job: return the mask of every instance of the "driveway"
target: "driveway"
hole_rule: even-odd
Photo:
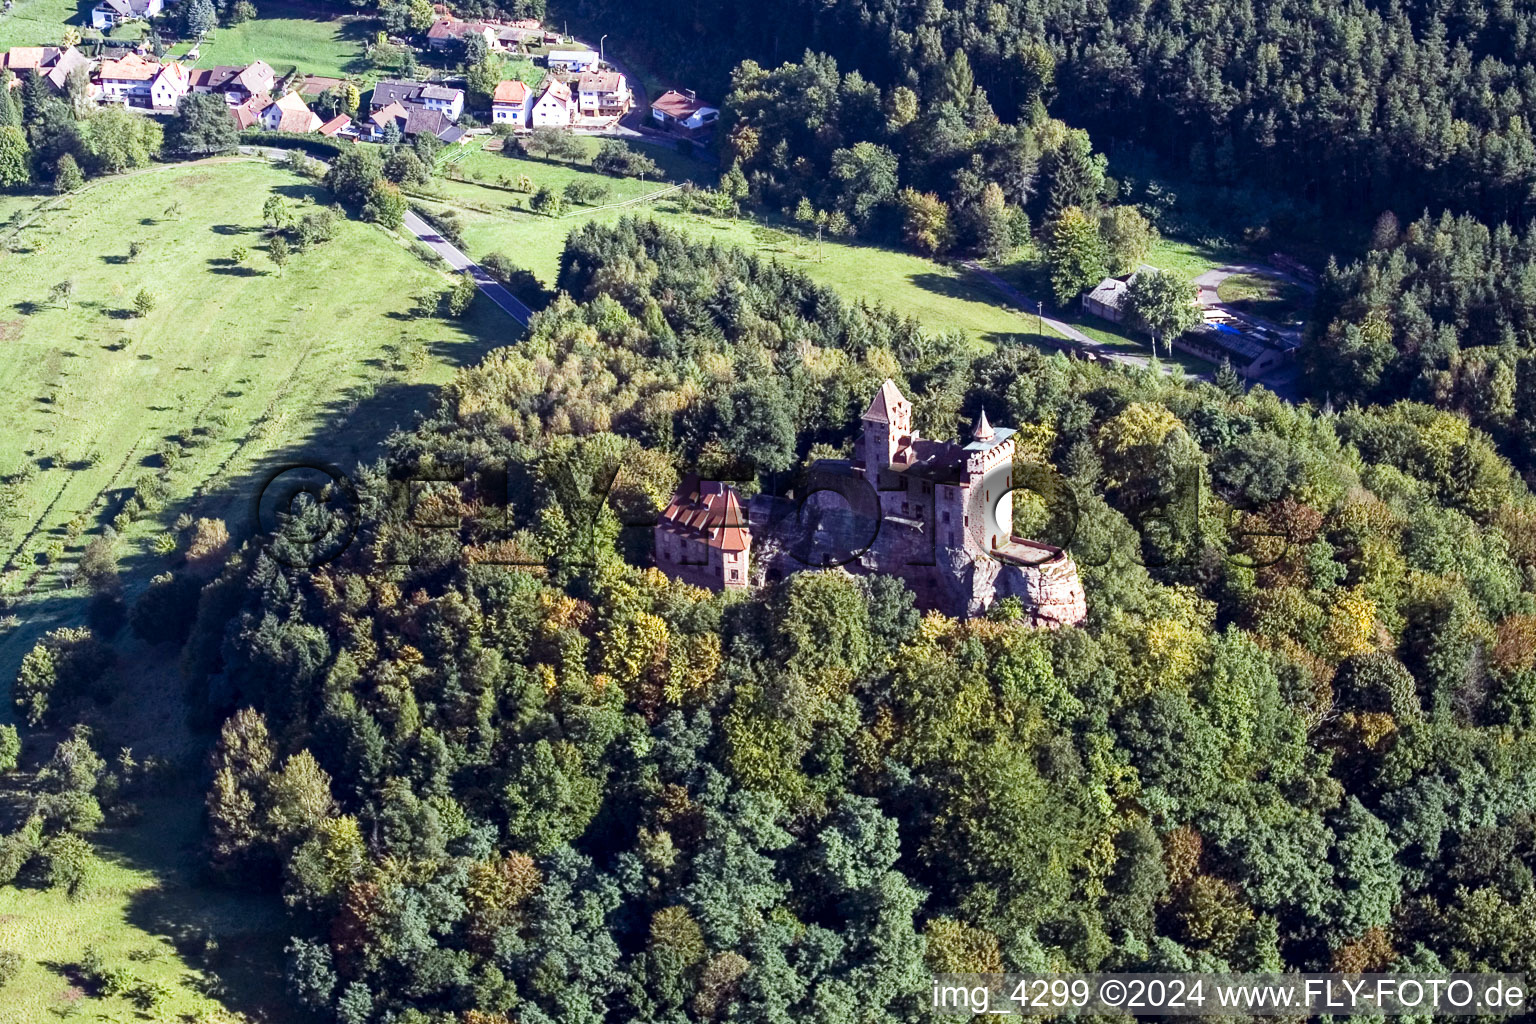
[[[1031,305],[1037,309],[1036,318],[1075,344],[1064,347],[1089,353],[1097,358],[1139,368],[1146,367],[1150,362],[1149,358],[1130,354],[1095,340],[1069,324],[1039,314],[1044,304],[1019,292],[1012,284],[974,260],[961,261],[963,266],[983,279],[1004,297],[1021,315],[1027,314]]]
[[[486,271],[467,257],[461,250],[440,236],[434,228],[412,211],[407,211],[404,220],[404,227],[430,248],[455,271],[467,271],[482,293],[509,315],[526,327],[533,315],[532,311]]]

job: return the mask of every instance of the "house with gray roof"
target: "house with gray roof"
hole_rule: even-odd
[[[400,80],[381,80],[375,85],[370,103],[370,111],[379,111],[397,102],[408,110],[414,108],[443,114],[449,122],[456,122],[463,111],[465,97],[462,90],[440,84]]]

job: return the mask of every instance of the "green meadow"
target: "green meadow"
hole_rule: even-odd
[[[200,45],[198,63],[200,67],[247,64],[261,58],[281,74],[296,66],[301,73],[335,77],[360,76],[370,69],[363,55],[363,44],[377,29],[377,22],[347,13],[350,7],[290,2],[257,2],[259,17],[239,25],[217,27]]]
[[[717,169],[658,146],[637,147],[661,164],[666,183],[615,178],[594,173],[589,166],[510,156],[481,149],[454,160],[453,172],[481,182],[443,181],[437,207],[457,210],[472,257],[499,250],[552,286],[567,233],[587,220],[612,221],[638,212],[654,216],[695,235],[719,239],[780,260],[798,268],[852,300],[879,302],[936,330],[961,329],[980,343],[1035,343],[1037,339],[1035,318],[1018,316],[999,305],[1001,299],[991,287],[966,269],[896,250],[826,238],[819,242],[801,231],[745,217],[732,219],[687,212],[676,195],[613,209],[574,206],[559,218],[529,212],[527,194],[508,190],[499,183],[526,176],[536,188],[548,186],[561,191],[573,180],[589,181],[607,186],[611,194],[605,203],[619,203],[654,193],[667,184],[689,181],[708,186],[718,174]]]
[[[154,545],[178,514],[224,518],[239,537],[255,478],[282,460],[320,458],[345,467],[373,454],[375,444],[397,423],[406,422],[455,367],[516,336],[516,325],[486,302],[476,302],[464,320],[445,321],[434,314],[448,279],[396,237],[374,226],[346,219],[334,240],[295,254],[281,269],[268,258],[262,233],[262,205],[275,193],[294,213],[329,199],[322,189],[261,161],[234,159],[168,166],[98,183],[53,207],[11,238],[0,263],[0,472],[7,482],[0,523],[0,592],[20,598],[19,616],[0,618],[0,678],[9,681],[21,656],[43,629],[78,616],[82,596],[62,571],[153,477],[165,481],[164,505],[122,527],[119,549],[130,587],[166,564]],[[141,289],[153,298],[153,310],[138,316],[132,306]],[[69,281],[67,298],[54,290]]]

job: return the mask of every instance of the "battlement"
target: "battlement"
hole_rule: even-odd
[[[658,565],[664,572],[717,589],[733,585],[730,575],[751,552],[750,583],[760,584],[799,570],[838,567],[853,573],[881,573],[899,576],[912,587],[919,606],[962,617],[980,615],[1000,597],[1018,597],[1032,626],[1049,627],[1078,624],[1087,615],[1085,598],[1074,561],[1060,548],[1012,535],[1012,486],[1015,430],[991,425],[983,411],[966,443],[925,439],[911,428],[911,405],[888,378],[862,417],[864,429],[851,460],[825,460],[812,467],[810,493],[787,498],[755,497],[743,518],[735,491],[723,484],[720,496],[704,495],[696,478],[683,482],[656,530]],[[708,567],[681,566],[675,556],[682,529],[706,552],[689,560]],[[709,541],[718,536],[734,550],[711,557]]]

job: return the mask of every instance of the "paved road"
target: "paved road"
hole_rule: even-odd
[[[480,266],[471,260],[455,246],[440,236],[434,228],[413,212],[407,210],[403,226],[436,253],[455,271],[468,271],[479,289],[509,315],[526,327],[534,313]]]
[[[526,328],[534,312],[481,267],[473,262],[461,251],[438,234],[436,230],[413,212],[407,210],[404,221],[404,227],[441,257],[455,271],[469,271],[478,288],[499,307]],[[241,147],[241,153],[265,156],[269,159],[281,159],[290,151],[271,147]],[[323,168],[326,162],[316,159]]]

